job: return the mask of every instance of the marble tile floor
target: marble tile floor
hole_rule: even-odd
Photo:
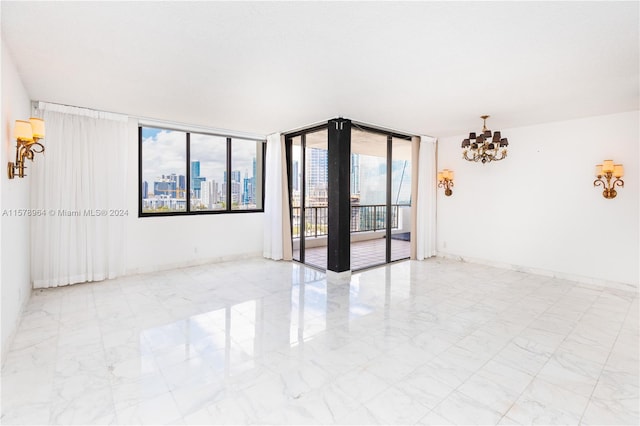
[[[120,278],[103,282],[34,291],[2,368],[2,424],[565,424],[639,424],[639,310],[637,294],[485,266],[439,259],[400,262],[352,275],[350,282],[327,282],[324,274],[296,263],[251,259]]]

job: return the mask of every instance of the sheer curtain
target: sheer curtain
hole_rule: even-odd
[[[264,240],[263,257],[275,260],[292,260],[292,255],[289,205],[284,137],[277,133],[267,136],[267,146],[265,176],[265,201],[264,224]]]
[[[44,119],[46,127],[45,152],[30,169],[32,208],[44,214],[32,217],[31,248],[31,269],[34,288],[53,287],[89,281],[96,281],[113,278],[124,273],[126,215],[137,213],[127,211],[126,197],[127,189],[127,154],[128,118],[124,116],[79,108],[40,102],[36,114]]]
[[[416,237],[416,260],[422,260],[436,255],[436,147],[437,139],[429,136],[421,136],[420,140],[418,166],[418,184],[416,224],[417,233]]]

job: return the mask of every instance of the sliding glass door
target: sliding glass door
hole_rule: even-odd
[[[392,217],[390,243],[390,261],[405,259],[410,258],[411,232],[411,206],[412,163],[411,159],[412,151],[412,144],[411,140],[404,139],[393,137],[391,141],[392,146],[391,165],[392,174],[391,179],[391,201]]]
[[[338,161],[346,161],[349,166],[349,182],[339,186],[339,191],[348,191],[350,202],[346,208],[350,209],[349,244],[344,254],[349,256],[351,270],[358,270],[410,258],[411,224],[411,161],[412,145],[410,137],[352,123],[350,134],[351,151],[341,155]],[[293,255],[294,260],[322,269],[327,269],[329,198],[328,135],[327,125],[286,135],[291,209]]]
[[[352,145],[351,164],[352,169],[351,192],[352,223],[351,238],[351,265],[353,271],[379,265],[410,257],[411,221],[411,141],[408,137],[400,138],[386,132],[361,126],[354,125],[351,141]]]
[[[299,135],[289,139],[290,153],[289,169],[290,173],[290,183],[293,255],[294,260],[322,269],[326,269],[327,255],[328,205],[327,132],[325,128],[317,131]]]

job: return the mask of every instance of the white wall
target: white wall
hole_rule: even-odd
[[[2,357],[3,361],[18,324],[21,313],[29,298],[31,292],[29,251],[30,243],[29,219],[25,216],[21,217],[7,216],[7,214],[14,213],[16,209],[28,209],[30,196],[30,177],[8,179],[6,171],[7,161],[15,161],[15,142],[13,138],[13,124],[16,119],[27,119],[31,116],[30,99],[24,87],[9,51],[2,41],[2,74],[1,81],[2,103],[1,123],[2,149],[0,154],[1,178],[1,199],[0,208],[3,214],[0,223],[0,232],[2,239],[0,250],[1,300],[1,331]]]
[[[593,283],[615,285],[621,283],[638,286],[639,240],[639,173],[639,112],[623,113],[509,129],[499,129],[499,118],[487,120],[490,128],[493,123],[510,142],[508,159],[484,165],[463,160],[460,144],[465,135],[440,139],[438,147],[438,169],[448,168],[455,170],[455,184],[452,197],[445,197],[442,190],[438,189],[437,212],[437,245],[439,255],[455,257]],[[610,158],[625,166],[625,187],[618,190],[618,197],[609,201],[601,195],[602,189],[593,187],[595,165]]]
[[[126,269],[127,273],[136,273],[154,271],[213,262],[239,259],[262,255],[264,232],[263,213],[214,214],[165,217],[138,217],[138,139],[137,120],[130,119],[130,123],[128,180],[131,190],[127,197],[129,215],[127,219],[127,260]]]

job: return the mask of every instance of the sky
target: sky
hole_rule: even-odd
[[[159,180],[163,174],[168,175],[172,173],[186,176],[186,132],[167,130],[144,127],[142,134],[142,147],[143,181],[148,181],[151,188],[154,181]],[[223,137],[191,133],[191,161],[200,161],[200,175],[222,183],[224,172],[226,168],[226,138]],[[253,174],[253,167],[252,160],[255,156],[259,142],[240,139],[232,139],[232,170],[240,170],[243,179],[247,171],[250,178]]]

